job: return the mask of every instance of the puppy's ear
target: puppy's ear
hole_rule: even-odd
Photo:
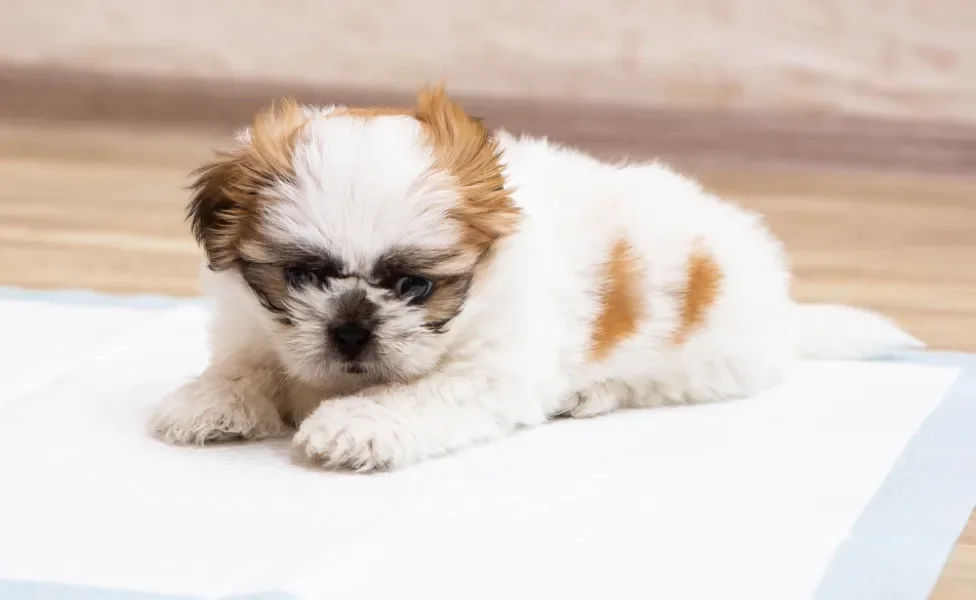
[[[436,147],[442,149],[451,148],[459,160],[466,159],[475,161],[480,150],[486,150],[484,146],[490,142],[490,136],[481,119],[470,116],[466,113],[461,105],[448,95],[442,83],[435,87],[422,90],[418,95],[416,113],[417,118],[426,125]]]
[[[416,118],[426,127],[440,167],[452,174],[463,201],[454,209],[455,217],[466,225],[470,243],[483,249],[499,238],[514,231],[520,219],[520,212],[513,202],[507,189],[501,164],[501,154],[496,141],[480,119],[469,116],[460,105],[447,94],[442,85],[421,92],[417,99]]]
[[[229,268],[239,257],[240,240],[254,229],[254,216],[258,213],[261,203],[269,201],[267,190],[280,182],[293,182],[295,178],[292,156],[296,139],[307,119],[303,110],[293,101],[285,100],[275,103],[256,117],[251,127],[240,130],[235,137],[239,145],[234,151],[220,154],[212,161],[195,170],[192,175],[191,198],[186,211],[195,238],[205,251],[211,268],[217,270]]]
[[[234,154],[223,154],[213,161],[202,166],[193,172],[193,181],[190,186],[191,196],[186,213],[193,235],[206,254],[209,266],[212,270],[222,270],[232,265],[237,258],[238,228],[242,219],[244,208],[234,191],[238,186],[234,183],[244,175],[241,166],[242,156]]]

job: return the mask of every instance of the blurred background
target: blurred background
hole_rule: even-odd
[[[851,303],[881,310],[936,348],[975,351],[976,340],[976,2],[969,0],[450,0],[5,0],[0,5],[0,286],[186,296],[197,295],[196,269],[200,256],[182,219],[188,172],[229,140],[229,133],[277,95],[324,103],[407,104],[418,86],[444,78],[469,109],[495,126],[545,135],[607,157],[662,158],[701,178],[708,187],[765,214],[794,257],[797,297]],[[934,597],[976,598],[976,530],[971,526]]]
[[[10,64],[64,67],[112,74],[205,79],[236,79],[293,84],[410,90],[420,83],[446,74],[455,92],[521,99],[576,99],[637,106],[839,112],[912,119],[976,120],[976,5],[966,0],[686,0],[605,0],[598,2],[495,0],[362,0],[282,0],[4,0],[0,32],[0,57]]]
[[[976,350],[976,209],[970,177],[976,164],[976,6],[971,0],[603,0],[603,4],[552,0],[329,0],[4,0],[0,19],[0,284],[42,288],[74,287],[124,293],[196,294],[196,250],[181,219],[187,172],[228,140],[228,133],[276,96],[291,95],[312,103],[407,104],[417,87],[443,78],[471,111],[495,125],[549,136],[608,157],[663,158],[699,176],[711,187],[765,213],[794,255],[800,297],[857,303],[883,310],[938,347]]]
[[[702,178],[709,187],[763,212],[791,249],[797,273],[796,294],[803,299],[849,302],[882,310],[938,348],[976,350],[976,206],[973,199],[976,149],[976,4],[970,0],[607,0],[597,2],[494,0],[5,0],[0,7],[0,285],[34,288],[79,288],[118,293],[197,294],[195,264],[199,256],[181,219],[188,171],[228,142],[229,133],[274,97],[288,95],[319,103],[408,104],[416,87],[443,79],[470,111],[494,125],[544,135],[607,157],[662,158]]]

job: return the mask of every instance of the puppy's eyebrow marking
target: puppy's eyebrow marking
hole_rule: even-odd
[[[283,246],[272,249],[273,262],[285,265],[306,265],[340,274],[346,271],[343,262],[336,256],[326,251],[300,246]]]
[[[474,262],[469,254],[453,249],[442,250],[425,248],[396,248],[386,253],[375,263],[372,274],[376,278],[381,279],[394,274],[409,274],[424,275],[434,277],[445,277],[465,274],[473,268]]]

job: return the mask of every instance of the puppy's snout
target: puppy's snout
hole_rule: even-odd
[[[347,360],[357,359],[372,339],[375,322],[376,305],[369,300],[363,290],[354,290],[344,294],[338,298],[336,306],[335,324],[328,331],[335,349]]]
[[[358,357],[369,342],[372,337],[372,330],[360,324],[346,324],[331,328],[330,333],[333,342],[336,348],[344,358],[350,360]]]

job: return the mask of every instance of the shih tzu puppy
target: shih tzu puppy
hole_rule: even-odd
[[[155,435],[175,445],[270,437],[297,427],[293,443],[305,456],[326,467],[368,471],[398,468],[500,438],[518,428],[540,424],[557,416],[592,417],[619,409],[741,398],[774,386],[797,357],[857,359],[922,345],[881,316],[844,306],[798,304],[791,299],[789,271],[781,247],[758,216],[719,199],[661,164],[610,164],[547,141],[489,131],[438,87],[421,92],[414,109],[310,107],[284,101],[269,108],[238,136],[237,145],[197,171],[187,215],[207,259],[203,282],[214,304],[211,362],[204,372],[165,399],[150,423]]]

